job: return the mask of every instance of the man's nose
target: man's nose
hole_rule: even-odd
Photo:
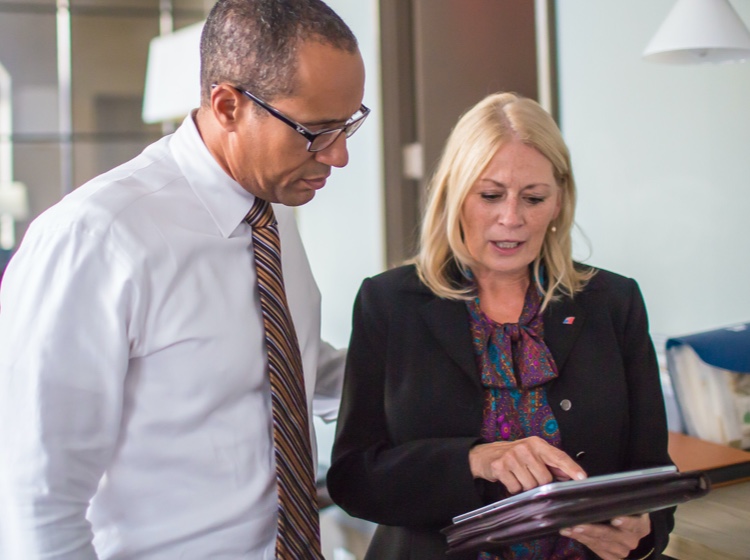
[[[320,162],[333,167],[341,168],[347,166],[349,157],[346,143],[347,139],[346,134],[342,132],[331,145],[320,151],[315,153],[315,159]]]

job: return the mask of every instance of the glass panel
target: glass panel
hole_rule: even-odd
[[[214,0],[173,0],[173,24],[174,30],[178,30],[182,28],[204,20],[214,3]]]
[[[53,9],[56,4],[56,0],[0,0],[0,12],[5,11],[35,11],[42,7]]]
[[[184,10],[201,11],[207,14],[207,13],[216,1],[214,0],[172,0],[173,10],[176,11]]]
[[[12,99],[12,144],[7,136],[0,139],[0,145],[3,150],[10,148],[12,152],[12,179],[24,184],[28,193],[30,220],[59,199],[61,190],[59,137],[57,133],[58,127],[56,40],[55,19],[54,12],[44,13],[1,12],[0,21],[0,61],[10,76]],[[17,223],[16,239],[20,239],[29,220]]]
[[[173,21],[173,27],[175,31],[196,23],[200,22],[205,20],[205,16],[198,12],[176,12]]]
[[[17,224],[17,239],[20,240],[24,230],[30,220],[60,200],[61,191],[60,182],[60,144],[55,141],[42,141],[36,140],[31,142],[21,141],[14,143],[15,178],[25,184],[28,192],[30,216],[29,220]]]
[[[159,125],[147,125],[142,122],[141,114],[149,41],[158,34],[158,18],[82,15],[73,14],[71,24],[72,46],[72,88],[74,155],[74,185],[77,186],[98,174],[129,159],[162,134]]]
[[[180,19],[187,21],[181,27],[205,18],[216,0],[172,0],[173,12],[175,20],[175,29],[178,29],[177,20]],[[186,20],[193,20],[189,22]]]
[[[161,6],[160,0],[71,0],[71,8],[74,13],[80,10],[80,12],[86,11],[90,13],[95,12],[101,15],[106,15],[108,11],[113,14],[117,12],[122,13],[131,10],[131,15],[136,15],[139,11],[140,15],[153,14],[159,11]],[[175,16],[199,18],[208,12],[216,0],[172,0],[172,8]]]
[[[159,16],[160,0],[71,0],[73,147],[74,186],[78,186],[94,176],[132,157],[162,134],[160,125],[145,125],[140,118],[149,41],[159,33]],[[0,62],[12,76],[13,110],[13,163],[14,179],[23,182],[28,188],[32,218],[59,200],[61,192],[61,157],[65,157],[67,145],[59,134],[56,35],[56,0],[0,0]],[[215,0],[172,0],[175,30],[203,20]],[[21,223],[18,234],[22,235],[26,223]]]
[[[57,130],[57,73],[55,16],[46,14],[5,14],[0,19],[0,61],[10,75],[12,82],[13,106],[13,123],[14,133],[21,135],[34,134],[55,134]]]
[[[160,4],[159,0],[70,0],[71,11],[75,12],[79,8],[101,8],[103,11],[111,9],[118,10],[125,8],[134,8],[154,10],[158,10]]]

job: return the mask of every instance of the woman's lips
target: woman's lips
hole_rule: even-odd
[[[513,249],[517,247],[522,242],[516,241],[498,241],[496,242],[492,242],[496,245],[495,246],[501,249]]]

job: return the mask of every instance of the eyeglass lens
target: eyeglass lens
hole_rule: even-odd
[[[365,120],[364,117],[359,118],[344,128],[325,132],[315,137],[310,144],[309,151],[322,151],[334,143],[342,132],[346,135],[347,138],[356,132]]]
[[[308,149],[313,152],[317,151],[321,151],[325,149],[335,142],[339,135],[341,134],[342,130],[334,130],[327,132],[323,133],[315,137],[311,142]]]

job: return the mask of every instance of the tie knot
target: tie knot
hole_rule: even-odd
[[[271,204],[266,201],[256,197],[253,206],[245,218],[245,221],[253,228],[261,228],[271,226],[276,224],[275,216]]]
[[[520,339],[521,335],[520,327],[518,323],[506,323],[508,324],[503,324],[503,328],[505,332],[510,338],[513,342],[517,342]]]

